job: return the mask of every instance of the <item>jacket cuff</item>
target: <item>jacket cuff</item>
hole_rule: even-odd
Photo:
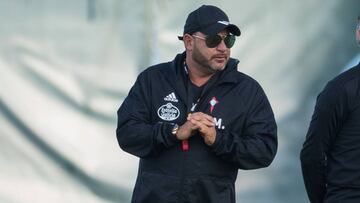
[[[213,145],[210,146],[211,150],[214,152],[218,151],[222,144],[224,135],[224,131],[216,130],[216,134],[215,143],[214,141]]]
[[[159,137],[157,141],[161,143],[162,142],[165,147],[168,148],[172,147],[174,145],[180,141],[176,138],[176,136],[172,134],[172,130],[175,125],[174,123],[168,123],[164,122],[159,124],[162,125],[162,132],[160,134],[161,136]]]

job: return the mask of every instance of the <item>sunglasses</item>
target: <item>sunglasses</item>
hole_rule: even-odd
[[[205,40],[205,42],[208,48],[212,48],[216,47],[220,44],[223,39],[227,48],[231,48],[234,44],[236,39],[234,35],[228,35],[224,36],[216,35],[211,35],[204,37],[203,37],[196,35],[191,35],[194,37]]]

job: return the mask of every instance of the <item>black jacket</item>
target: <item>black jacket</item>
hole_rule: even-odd
[[[276,125],[271,107],[263,90],[255,80],[237,71],[238,60],[230,59],[225,69],[217,73],[208,83],[204,90],[203,97],[196,107],[196,111],[200,111],[215,117],[216,121],[217,136],[214,145],[210,147],[206,145],[200,135],[195,135],[189,139],[190,150],[182,151],[181,144],[171,132],[174,123],[181,125],[185,122],[189,108],[187,94],[187,77],[184,70],[184,61],[185,53],[177,55],[174,61],[157,65],[149,68],[140,74],[125,100],[118,111],[117,139],[120,146],[123,150],[140,158],[138,176],[132,198],[132,202],[167,202],[203,202],[226,203],[235,202],[235,190],[234,185],[237,175],[238,169],[255,169],[269,166],[275,156],[277,149]],[[209,102],[215,98],[217,102],[212,108]]]
[[[328,83],[324,90],[319,94],[308,132],[301,153],[301,161],[304,181],[309,198],[312,203],[318,203],[323,202],[330,203],[334,202],[349,203],[360,203],[360,65],[357,66],[341,74]]]

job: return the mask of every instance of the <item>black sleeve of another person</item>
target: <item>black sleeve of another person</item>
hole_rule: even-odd
[[[312,118],[300,156],[303,176],[306,189],[309,198],[312,203],[318,203],[323,202],[326,190],[326,164],[327,156],[330,151],[330,146],[334,141],[337,134],[341,128],[343,119],[346,117],[347,110],[346,93],[342,87],[330,82],[318,96],[314,112]]]

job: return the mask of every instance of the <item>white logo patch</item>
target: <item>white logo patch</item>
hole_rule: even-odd
[[[218,23],[226,25],[229,25],[229,22],[225,21],[218,21]]]
[[[176,97],[174,92],[170,93],[172,94],[167,95],[164,99],[165,101],[178,102],[178,99]]]
[[[164,120],[167,121],[172,121],[176,119],[180,116],[180,112],[178,108],[170,103],[166,103],[168,104],[163,105],[159,108],[157,112],[159,117]]]

